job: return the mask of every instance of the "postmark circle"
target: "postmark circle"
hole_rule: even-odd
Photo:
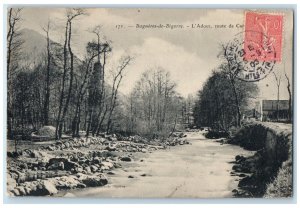
[[[276,61],[276,53],[275,49],[272,45],[268,45],[268,38],[263,34],[259,32],[253,31],[246,31],[236,35],[234,39],[228,43],[225,47],[224,55],[228,63],[230,72],[237,78],[244,81],[251,82],[255,82],[264,79],[273,69],[275,65]],[[256,38],[250,38],[254,36]]]

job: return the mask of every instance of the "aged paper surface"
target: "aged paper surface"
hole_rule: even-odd
[[[86,8],[12,7],[7,10],[7,154],[7,194],[12,197],[23,196],[122,198],[232,198],[240,197],[271,198],[292,197],[292,181],[293,59],[293,11],[286,9],[170,9],[130,8]]]

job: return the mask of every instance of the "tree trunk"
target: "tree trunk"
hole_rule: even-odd
[[[56,139],[60,139],[62,133],[61,130],[62,126],[61,115],[63,107],[63,103],[64,95],[65,85],[67,69],[67,51],[68,33],[69,21],[67,21],[65,29],[65,34],[64,51],[64,57],[63,72],[62,83],[61,94],[59,102],[59,108],[57,120],[56,129]]]
[[[277,119],[276,117],[278,123],[279,121],[279,95],[280,85],[278,85],[277,90],[277,102],[276,113],[277,111],[276,115]]]
[[[8,18],[9,24],[9,29],[7,37],[8,46],[7,49],[7,80],[8,84],[7,97],[8,98],[7,103],[7,136],[8,138],[12,138],[13,137],[12,132],[13,119],[12,102],[12,78],[10,66],[11,62],[12,49],[12,45],[15,31],[15,21],[11,20],[13,19],[12,16],[13,9],[11,8],[10,7],[9,14],[9,20]]]
[[[44,125],[49,125],[49,111],[50,93],[50,63],[51,59],[50,48],[49,31],[49,24],[48,22],[48,27],[46,31],[47,47],[47,63],[46,80],[46,88],[45,93],[44,110],[43,108],[44,115],[43,122],[44,120]]]
[[[237,93],[235,85],[234,80],[233,78],[229,79],[231,80],[231,82],[235,98],[235,102],[237,114],[236,119],[236,127],[240,127],[241,125],[241,117],[240,106]]]
[[[68,92],[65,105],[64,107],[63,114],[61,120],[64,124],[65,122],[65,118],[68,110],[69,104],[69,103],[71,96],[73,85],[73,81],[74,75],[73,77],[74,65],[73,54],[70,43],[71,42],[72,28],[72,23],[73,22],[69,21],[69,27],[68,44],[68,48],[70,55],[70,79]],[[61,130],[60,133],[59,137],[61,138],[61,132],[62,134]]]

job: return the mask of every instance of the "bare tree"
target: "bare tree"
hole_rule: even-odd
[[[92,70],[91,67],[93,60],[97,55],[93,50],[89,52],[88,51],[88,56],[84,62],[82,68],[85,69],[84,77],[80,85],[77,95],[77,99],[76,103],[75,112],[72,124],[72,135],[75,136],[79,136],[80,115],[81,113],[81,105],[82,103],[87,90],[87,86],[86,86],[91,75]]]
[[[69,104],[70,99],[72,91],[74,75],[74,55],[72,51],[71,45],[72,29],[72,21],[77,17],[85,14],[83,9],[77,8],[73,9],[68,9],[66,14],[67,18],[65,29],[64,53],[64,62],[63,71],[62,84],[60,100],[59,107],[59,111],[57,120],[56,131],[56,139],[60,139],[62,135],[63,123],[64,125],[66,115],[68,110]],[[67,64],[68,56],[70,56],[70,60],[69,67],[70,68],[69,75],[69,86],[65,103],[64,105],[63,102],[65,94],[65,86],[67,71]]]
[[[23,42],[24,41],[20,38],[21,34],[19,30],[19,26],[21,19],[21,13],[22,9],[20,8],[10,8],[8,12],[8,22],[7,45],[7,74],[8,88],[7,95],[8,99],[7,104],[7,134],[8,138],[12,138],[13,137],[12,133],[13,115],[12,108],[13,100],[12,102],[13,96],[13,86],[12,88],[13,77],[15,74],[16,70],[18,66],[18,61],[20,54]],[[16,143],[16,139],[15,142],[15,150],[17,150]]]
[[[226,61],[226,64],[223,64],[220,66],[221,70],[222,70],[227,74],[231,84],[234,96],[236,111],[236,126],[239,127],[241,126],[241,111],[240,104],[239,100],[236,86],[237,72],[239,70],[233,70],[233,67],[237,67],[230,64],[232,63],[226,52],[229,46],[231,45],[222,45],[222,50],[221,54]]]
[[[113,78],[113,82],[111,94],[110,106],[109,111],[107,125],[106,132],[109,133],[111,125],[112,120],[111,120],[114,109],[116,105],[116,102],[118,90],[123,77],[123,72],[127,65],[129,65],[129,64],[132,59],[132,57],[128,56],[122,58],[120,66],[118,67],[118,71],[116,75]]]
[[[182,106],[182,100],[175,91],[176,83],[171,78],[169,72],[159,67],[157,68],[148,70],[142,74],[141,79],[136,84],[131,94],[130,100],[129,119],[128,120],[131,131],[148,136],[152,138],[167,138],[172,130],[175,128],[178,123],[178,116]]]
[[[289,95],[289,105],[288,110],[289,120],[291,123],[292,119],[292,98],[291,89],[290,80],[286,73],[286,70],[285,72],[285,76],[287,80],[287,88]]]
[[[49,112],[50,94],[50,71],[51,57],[50,40],[49,35],[51,24],[50,20],[48,20],[47,26],[44,28],[42,28],[46,34],[46,41],[47,47],[46,45],[47,51],[47,60],[46,77],[45,96],[44,106],[43,113],[44,114],[43,119],[44,125],[49,125]]]
[[[281,79],[281,75],[279,74],[278,76],[273,70],[273,74],[276,82],[277,90],[277,100],[276,115],[277,121],[279,121],[279,107],[280,91]]]

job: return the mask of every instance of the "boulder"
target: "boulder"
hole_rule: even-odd
[[[18,189],[16,188],[10,191],[12,192],[14,196],[20,196],[20,193]]]
[[[10,176],[12,175],[8,174],[7,175],[7,190],[10,191],[14,189],[17,185],[17,183],[15,179]]]
[[[21,163],[19,166],[21,169],[28,170],[28,165],[25,163]]]
[[[85,172],[86,170],[86,173],[91,173],[91,168],[88,166],[87,165],[84,169]]]
[[[18,183],[22,183],[26,181],[26,177],[25,173],[18,172],[18,176],[17,181]]]
[[[129,157],[125,156],[126,157],[121,157],[121,159],[119,160],[127,162],[131,162],[133,160]]]
[[[114,167],[114,164],[110,162],[101,162],[100,165],[102,169],[104,169],[108,170]]]
[[[52,126],[44,126],[38,130],[35,134],[42,137],[49,138],[55,138],[55,136],[56,128]]]
[[[110,145],[106,147],[106,150],[111,151],[116,151],[116,146],[114,145]]]
[[[20,194],[20,196],[25,196],[27,194],[23,186],[19,186],[15,189],[19,189],[18,190]]]
[[[38,162],[38,167],[40,168],[48,166],[47,165],[47,163],[45,162]]]
[[[48,145],[47,150],[52,151],[56,150],[55,149],[53,146],[49,146]]]
[[[102,186],[106,185],[108,182],[107,178],[104,175],[100,174],[101,175],[93,176],[89,176],[83,179],[82,182],[84,184],[89,187],[93,187]]]
[[[32,188],[27,187],[23,188],[25,189],[26,195],[30,195],[32,190],[30,189]]]
[[[116,168],[122,168],[122,165],[119,163],[115,163],[114,166]]]
[[[54,170],[57,169],[71,171],[69,170],[74,169],[78,166],[77,163],[69,161],[67,160],[69,159],[63,158],[51,158],[49,161],[48,165],[47,165],[47,169],[49,169],[48,167],[51,167],[50,170]]]
[[[81,167],[76,168],[78,169],[74,169],[79,173],[81,173],[83,170],[83,168]]]
[[[71,198],[76,197],[74,194],[70,193],[66,193],[64,196],[65,197],[67,197]]]
[[[101,159],[99,157],[95,157],[93,160],[93,163],[96,164],[100,164],[101,163]]]
[[[91,166],[90,167],[90,168],[93,173],[98,171],[98,167],[94,165],[93,165]]]
[[[48,181],[44,181],[43,186],[42,184],[42,189],[38,191],[40,191],[43,195],[52,195],[57,193],[58,191],[54,185],[50,182]]]
[[[106,173],[109,175],[115,175],[115,172],[111,171]]]
[[[70,143],[68,142],[67,142],[64,144],[66,148],[69,148],[70,147]]]
[[[82,183],[78,183],[76,187],[79,188],[86,188],[86,185]]]

